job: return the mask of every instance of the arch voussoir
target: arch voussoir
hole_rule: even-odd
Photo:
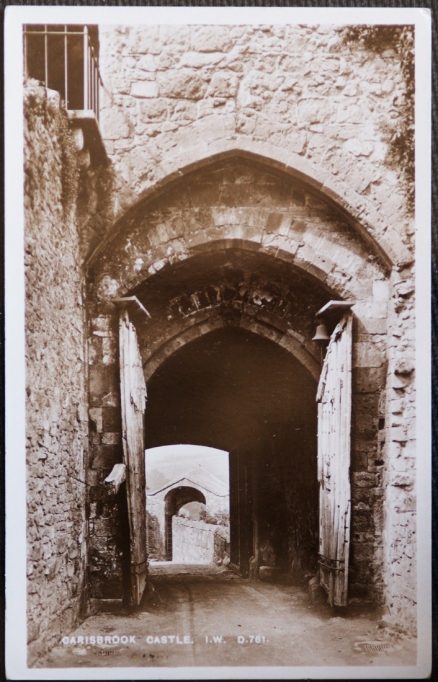
[[[202,252],[237,249],[258,252],[279,262],[287,263],[331,289],[337,297],[363,300],[370,296],[373,281],[387,275],[388,262],[361,232],[323,194],[315,194],[315,187],[295,183],[295,178],[283,170],[278,174],[279,164],[270,165],[259,157],[239,156],[234,148],[207,160],[201,160],[199,168],[184,175],[176,182],[171,182],[152,199],[152,195],[137,207],[126,219],[109,244],[103,245],[100,257],[95,259],[91,270],[100,299],[126,295],[147,279]]]
[[[300,155],[267,142],[261,142],[245,136],[234,136],[212,141],[208,144],[203,143],[186,146],[164,164],[158,164],[155,171],[153,184],[147,184],[139,192],[133,204],[116,221],[113,227],[100,245],[89,257],[88,263],[93,264],[100,256],[112,240],[124,227],[125,220],[131,220],[137,212],[167,192],[171,187],[198,172],[204,172],[216,164],[234,159],[242,159],[260,164],[269,169],[281,172],[287,177],[300,183],[317,194],[343,216],[381,262],[382,266],[388,270],[394,265],[402,265],[412,261],[412,255],[400,240],[392,240],[388,224],[383,226],[380,216],[364,196],[358,194],[324,168],[316,166]]]
[[[305,342],[299,334],[290,329],[287,334],[260,320],[255,320],[248,316],[241,315],[238,319],[232,323],[220,315],[212,315],[206,319],[193,323],[189,321],[173,337],[166,339],[152,355],[146,359],[143,365],[146,379],[149,380],[154,373],[170,356],[189,343],[211,332],[231,326],[235,326],[258,335],[276,344],[293,355],[315,380],[319,378],[320,368],[320,361],[316,347],[311,349],[310,344]]]

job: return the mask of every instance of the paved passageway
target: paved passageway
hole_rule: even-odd
[[[298,586],[285,584],[281,585],[243,579],[224,568],[200,566],[181,566],[157,562],[151,566],[155,591],[137,613],[118,612],[99,614],[87,619],[71,634],[65,633],[65,644],[60,643],[39,665],[51,667],[88,666],[235,666],[256,665],[260,666],[305,665],[398,665],[413,664],[415,659],[415,641],[390,636],[387,629],[379,628],[378,615],[352,606],[346,615],[335,615],[324,605],[311,605],[308,595]],[[97,645],[97,637],[103,638],[103,643]]]

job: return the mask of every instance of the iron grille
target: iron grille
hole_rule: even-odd
[[[48,88],[58,91],[68,110],[86,110],[93,111],[97,119],[99,118],[99,90],[103,84],[99,70],[98,57],[99,53],[98,30],[96,26],[78,25],[33,25],[27,24],[24,28],[24,63],[26,77],[35,79],[43,83]]]

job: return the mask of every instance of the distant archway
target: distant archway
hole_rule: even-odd
[[[204,445],[194,445],[189,442],[181,443],[174,442],[167,445],[148,448],[145,455],[147,487],[146,504],[148,523],[148,542],[151,560],[172,560],[174,545],[172,541],[174,518],[182,508],[191,503],[199,503],[210,517],[223,520],[229,517],[229,452]],[[192,546],[194,538],[192,531],[187,530],[184,541],[180,536],[178,546],[185,542]],[[193,519],[190,515],[186,520],[188,524],[202,519]],[[188,556],[196,553],[189,550],[181,554]],[[186,563],[186,559],[182,559],[179,551],[180,563]]]
[[[198,489],[194,487],[184,486],[178,486],[169,491],[165,498],[165,552],[166,560],[171,561],[173,553],[172,547],[173,543],[172,532],[172,521],[173,517],[182,507],[190,502],[199,502],[206,505],[206,499],[203,493]]]

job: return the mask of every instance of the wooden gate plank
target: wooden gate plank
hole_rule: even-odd
[[[320,582],[327,593],[329,604],[333,606],[343,606],[347,604],[348,588],[348,568],[350,533],[350,459],[351,403],[352,339],[352,315],[349,311],[333,331],[327,351],[317,391],[318,411],[318,477],[320,493],[319,544]]]
[[[123,453],[126,470],[126,485],[128,514],[130,533],[130,574],[131,580],[130,601],[133,606],[139,606],[147,581],[147,558],[146,535],[144,440],[144,414],[146,406],[146,387],[135,327],[131,321],[127,309],[121,312],[119,320],[119,349]]]

